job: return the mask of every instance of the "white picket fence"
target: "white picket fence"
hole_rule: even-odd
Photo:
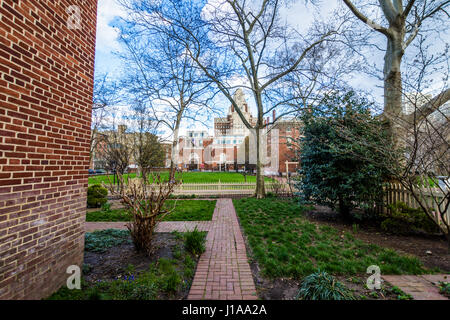
[[[408,206],[412,208],[420,208],[419,204],[410,191],[406,190],[400,183],[390,183],[385,189],[384,206],[376,208],[378,212],[386,212],[388,205],[393,204],[397,202],[404,202]],[[415,194],[419,195],[422,202],[426,203],[427,208],[432,208],[435,213],[435,220],[441,223],[441,218],[439,214],[440,210],[438,209],[444,210],[448,203],[449,199],[444,200],[446,195],[438,188],[427,188],[417,189],[417,193],[416,191]],[[450,221],[450,206],[448,206],[444,218],[446,221]]]
[[[174,190],[174,194],[181,195],[188,195],[192,194],[199,195],[251,195],[255,193],[256,187],[256,182],[231,182],[233,183],[219,181],[218,183],[182,183]],[[275,192],[279,184],[271,182],[265,181],[265,188],[266,192]],[[289,192],[289,187],[285,184],[280,184],[281,192]]]

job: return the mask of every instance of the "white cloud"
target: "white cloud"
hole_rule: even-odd
[[[112,26],[110,24],[113,19],[117,17],[125,17],[126,13],[122,7],[118,4],[116,0],[99,0],[98,3],[97,28],[97,49],[104,51],[118,50],[120,46],[117,40],[118,34],[118,30]]]

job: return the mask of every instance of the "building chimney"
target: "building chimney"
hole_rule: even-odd
[[[273,122],[275,122],[276,115],[276,111],[274,108],[273,113]]]

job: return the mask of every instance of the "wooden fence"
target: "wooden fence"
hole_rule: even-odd
[[[377,213],[386,212],[388,206],[397,202],[402,202],[412,208],[420,208],[419,204],[411,192],[406,189],[399,183],[390,183],[385,189],[384,205],[376,208]],[[421,202],[426,204],[427,208],[431,208],[435,213],[435,220],[440,223],[441,219],[439,214],[440,210],[438,209],[444,210],[450,199],[445,199],[445,195],[440,188],[428,188],[416,189],[418,190],[414,193],[419,196],[422,200]],[[444,217],[445,221],[450,221],[450,208],[448,208]]]

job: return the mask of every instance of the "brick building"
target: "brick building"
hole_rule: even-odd
[[[255,167],[256,159],[256,149],[252,150],[252,131],[246,127],[232,105],[226,117],[214,119],[214,136],[210,136],[207,131],[189,130],[185,136],[180,137],[178,145],[178,165],[180,169],[226,171],[234,170],[251,169]],[[296,141],[300,136],[301,123],[295,119],[279,119],[276,123],[261,131],[262,141],[262,159],[266,161],[265,170],[266,174],[286,173],[286,161],[295,162],[297,145]],[[234,98],[246,119],[253,127],[257,120],[250,112],[243,91],[239,88],[235,93]],[[298,165],[291,163],[287,169],[293,173]],[[270,123],[269,117],[265,122]],[[275,119],[275,111],[272,118]]]
[[[44,0],[36,1],[14,0],[1,0],[0,8],[0,299],[38,299],[48,296],[66,282],[68,265],[82,265],[84,242],[84,226],[86,207],[87,170],[89,166],[89,150],[95,47],[97,0]]]

